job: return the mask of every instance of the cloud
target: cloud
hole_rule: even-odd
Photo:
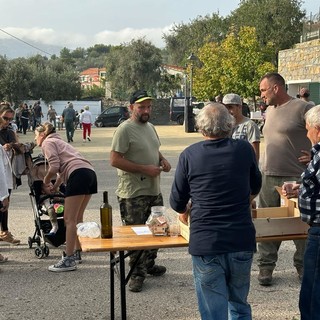
[[[149,28],[139,29],[127,28],[117,31],[111,31],[107,30],[97,33],[94,37],[95,43],[104,43],[114,45],[116,45],[129,42],[133,39],[141,38],[144,37],[158,47],[164,47],[164,42],[162,38],[164,33],[166,33],[170,30],[171,26],[163,28]]]
[[[30,41],[38,43],[42,43],[48,45],[55,45],[71,49],[75,49],[77,47],[82,47],[86,48],[94,45],[95,44],[102,43],[108,45],[117,45],[130,42],[133,39],[145,37],[145,39],[152,42],[156,46],[160,48],[166,46],[162,38],[164,33],[168,33],[172,26],[171,25],[163,28],[146,28],[140,29],[126,28],[116,31],[105,30],[92,35],[88,35],[79,33],[59,33],[51,28],[23,28],[9,27],[1,29],[13,36],[27,42]],[[0,33],[0,39],[7,39],[11,37],[4,32]]]

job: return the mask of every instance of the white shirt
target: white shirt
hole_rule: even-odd
[[[85,111],[81,113],[80,118],[80,122],[83,123],[88,124],[90,123],[91,125],[92,121],[92,115],[90,111],[86,110]]]
[[[0,144],[0,181],[1,179],[0,188],[0,201],[2,201],[9,196],[8,189],[7,178],[5,166],[5,162],[9,161],[6,153],[2,146]]]

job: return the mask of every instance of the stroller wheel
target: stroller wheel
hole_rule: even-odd
[[[44,248],[39,246],[38,245],[35,249],[35,254],[38,259],[42,259],[44,255]]]
[[[28,237],[28,243],[30,250],[32,248],[33,242],[31,237]]]
[[[45,258],[46,256],[47,258],[50,252],[49,247],[45,245],[43,248]]]

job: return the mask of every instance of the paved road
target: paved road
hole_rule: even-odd
[[[46,268],[60,258],[63,247],[50,248],[50,255],[44,259],[37,259],[34,254],[34,250],[28,248],[27,239],[34,231],[34,222],[27,181],[24,176],[23,183],[12,195],[9,225],[11,230],[22,242],[21,246],[13,247],[0,242],[0,252],[9,257],[10,261],[0,266],[1,270],[0,277],[0,320],[31,319],[35,320],[50,319],[77,319],[96,320],[109,319],[109,278],[108,255],[103,253],[83,253],[83,261],[77,271],[60,274],[48,272]],[[186,248],[160,250],[158,262],[166,266],[168,271],[164,277],[158,278],[147,277],[144,289],[141,293],[133,293],[127,290],[128,320],[160,319],[197,320],[199,317],[193,283],[190,258]],[[291,320],[299,318],[298,306],[298,297],[300,286],[292,262],[294,248],[290,240],[282,244],[279,261],[274,277],[274,285],[270,287],[261,287],[257,282],[258,269],[255,261],[252,271],[252,282],[249,300],[253,310],[253,319],[262,320]],[[80,130],[76,131],[74,146],[92,161],[98,174],[99,193],[93,197],[85,214],[85,221],[99,221],[99,207],[102,201],[102,191],[108,190],[110,202],[113,207],[115,224],[120,224],[118,208],[114,192],[117,184],[116,171],[108,163],[111,141],[114,128],[99,128],[93,130],[91,143],[83,143]],[[202,139],[198,133],[184,133],[183,126],[173,125],[171,126],[157,126],[162,145],[161,150],[167,159],[171,162],[173,169],[170,173],[163,173],[161,183],[166,206],[169,207],[168,198],[179,153],[187,146]],[[34,137],[29,131],[26,136],[20,136],[22,142],[32,141]],[[36,148],[33,155],[40,153],[40,149]],[[65,139],[65,132],[61,131],[62,135]],[[174,214],[168,209],[169,215]],[[116,312],[120,315],[118,306]]]

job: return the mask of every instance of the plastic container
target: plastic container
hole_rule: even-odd
[[[95,222],[85,222],[77,224],[77,235],[81,237],[98,238],[100,237],[101,231],[100,226]]]
[[[151,213],[147,220],[146,224],[149,228],[154,236],[167,236],[168,234],[169,225],[169,221],[165,214],[166,210],[167,209],[163,206],[155,206],[151,207]]]

